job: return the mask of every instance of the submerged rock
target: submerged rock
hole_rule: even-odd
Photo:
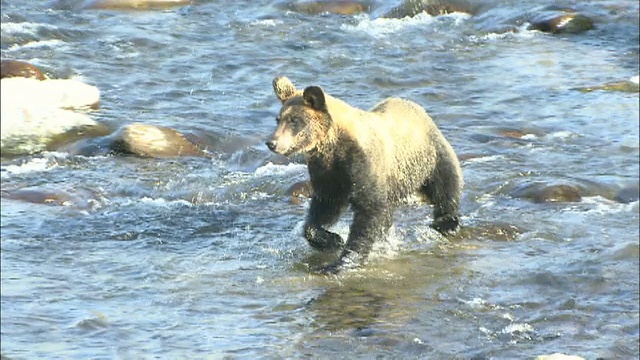
[[[412,17],[424,12],[432,16],[442,15],[456,12],[474,15],[478,10],[478,6],[471,1],[459,0],[405,0],[402,4],[394,8],[382,16],[384,18],[396,18],[400,19],[406,17]]]
[[[40,69],[33,65],[27,62],[15,60],[0,60],[0,78],[9,78],[16,77],[31,78],[39,80],[44,80],[48,78]]]
[[[625,81],[619,81],[598,85],[578,88],[576,89],[582,92],[589,92],[601,90],[604,91],[618,91],[623,92],[636,93],[640,92],[640,84],[638,80],[638,75]]]
[[[549,185],[544,183],[533,183],[529,184],[526,184],[517,188],[510,193],[511,196],[519,198],[529,199],[536,203],[555,202],[580,202],[582,199],[582,190],[574,185],[560,184]]]
[[[97,203],[97,194],[92,191],[84,189],[75,189],[68,191],[50,186],[45,187],[32,187],[9,190],[2,190],[2,198],[27,202],[37,204],[64,206],[71,206],[83,209],[91,208],[93,204]]]
[[[617,191],[614,196],[614,200],[623,204],[634,202],[640,200],[640,185],[636,183],[636,184],[629,185],[622,188]]]
[[[327,13],[343,15],[355,15],[369,11],[371,6],[366,2],[354,0],[324,0],[320,1],[291,2],[284,5],[283,7],[291,11],[309,14],[318,14]]]

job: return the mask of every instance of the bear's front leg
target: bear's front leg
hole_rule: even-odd
[[[458,215],[445,215],[435,219],[430,226],[441,234],[446,236],[455,234],[459,230],[460,226],[460,221]]]
[[[342,253],[339,259],[333,263],[321,269],[319,273],[330,274],[335,274],[341,271],[359,267],[368,257],[375,242],[385,239],[392,224],[392,209],[383,206],[372,206],[366,209],[359,209],[354,206],[354,217],[348,240]]]
[[[348,205],[345,197],[332,197],[316,195],[312,198],[304,229],[304,236],[312,247],[317,250],[324,251],[335,251],[341,249],[344,245],[344,241],[340,235],[326,230],[322,227],[335,224]]]
[[[307,223],[304,229],[304,235],[307,240],[312,247],[317,250],[324,251],[335,251],[341,249],[344,245],[344,241],[341,236],[335,233],[325,230],[324,228]]]

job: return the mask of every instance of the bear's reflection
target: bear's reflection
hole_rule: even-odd
[[[365,331],[375,324],[379,317],[382,310],[391,305],[389,301],[379,294],[376,294],[373,290],[362,287],[342,286],[338,286],[327,289],[324,293],[310,301],[307,305],[308,309],[314,312],[314,327],[323,331],[334,332],[346,330]]]

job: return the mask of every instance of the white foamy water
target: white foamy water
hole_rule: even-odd
[[[177,199],[179,200],[169,200],[162,198],[154,198],[144,197],[139,200],[141,203],[156,206],[165,207],[169,208],[173,206],[185,206],[189,207],[194,205],[190,202],[185,200]]]
[[[0,29],[0,33],[4,38],[4,36],[20,34],[30,35],[34,36],[38,34],[39,31],[43,29],[54,30],[59,29],[55,25],[43,23],[21,22],[3,22]]]
[[[588,197],[583,197],[581,203],[573,205],[567,207],[566,211],[573,214],[586,217],[607,215],[611,215],[623,212],[626,213],[637,212],[639,208],[639,203],[637,200],[628,204],[624,204],[604,198],[600,196],[592,196]]]
[[[506,39],[529,39],[533,38],[537,36],[544,36],[544,34],[539,31],[535,30],[528,30],[530,23],[525,23],[517,27],[516,31],[508,31],[497,33],[489,33],[481,35],[472,35],[468,36],[468,40],[473,43],[480,43],[498,41]]]
[[[258,176],[284,175],[299,174],[307,171],[306,165],[294,163],[290,163],[285,165],[277,165],[269,162],[255,170],[255,175]]]
[[[53,169],[59,166],[56,157],[67,156],[62,153],[50,153],[46,157],[38,158],[34,158],[27,161],[21,164],[2,165],[0,168],[1,170],[1,175],[3,179],[11,177],[13,175],[24,174],[36,172],[48,171]]]
[[[58,48],[64,46],[65,42],[61,40],[55,39],[50,39],[52,40],[33,41],[18,45],[18,44],[13,45],[7,50],[14,52],[21,50],[30,49],[41,49],[43,50],[49,48]]]
[[[388,18],[380,18],[372,19],[367,15],[359,15],[355,17],[358,22],[356,25],[342,25],[340,28],[347,31],[362,32],[374,37],[379,37],[418,27],[427,26],[441,22],[450,22],[454,26],[458,26],[462,23],[470,18],[470,15],[461,13],[453,13],[434,17],[424,12],[412,17],[408,17],[400,19]]]

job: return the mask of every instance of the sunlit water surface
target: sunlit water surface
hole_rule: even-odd
[[[2,160],[2,189],[45,186],[78,195],[62,207],[2,198],[1,271],[1,355],[16,359],[55,358],[332,358],[527,358],[558,352],[594,358],[638,358],[639,201],[621,202],[596,191],[575,203],[537,203],[509,195],[519,186],[538,182],[580,184],[613,192],[639,182],[638,93],[607,91],[582,92],[575,89],[638,76],[638,4],[632,1],[595,1],[581,5],[603,21],[596,29],[579,35],[551,35],[535,31],[491,32],[491,12],[478,20],[463,14],[380,20],[375,14],[351,16],[299,14],[285,11],[266,0],[247,2],[203,1],[196,5],[163,11],[124,12],[52,10],[45,2],[2,0],[2,57],[26,60],[50,70],[55,77],[77,77],[101,89],[103,107],[91,116],[114,127],[135,121],[252,140],[251,146],[212,158],[145,159],[109,156],[85,157],[55,152]],[[309,269],[331,259],[311,251],[299,233],[308,203],[292,204],[284,193],[291,184],[308,178],[304,164],[273,165],[262,141],[272,132],[279,105],[269,84],[275,75],[286,74],[299,86],[318,84],[334,95],[366,110],[386,96],[403,96],[424,105],[463,159],[465,182],[462,212],[466,229],[458,238],[444,239],[429,229],[431,209],[412,201],[398,209],[392,237],[378,248],[367,267],[335,277],[315,276]],[[496,19],[530,10],[526,2],[503,0],[492,3]],[[334,229],[346,236],[351,217],[345,216]],[[525,133],[519,140],[499,135],[504,128]],[[613,4],[627,10],[629,16],[611,16]]]

